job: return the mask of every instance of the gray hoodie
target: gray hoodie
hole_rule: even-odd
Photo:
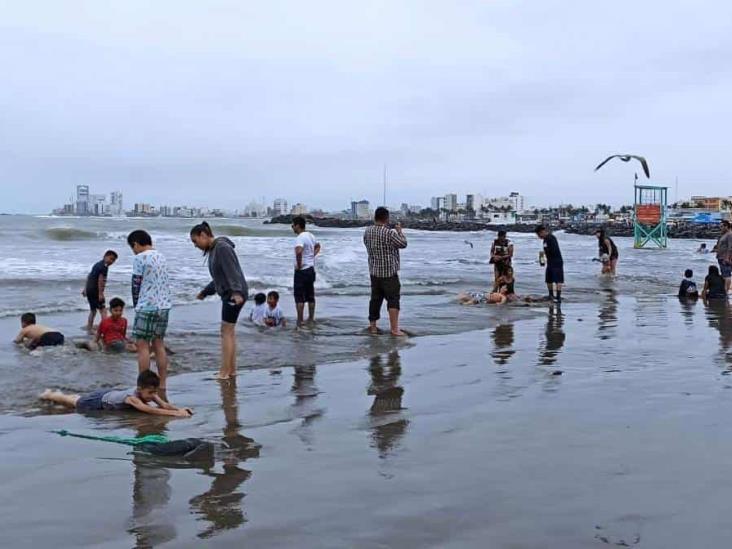
[[[235,244],[226,237],[215,238],[214,245],[208,252],[208,263],[209,271],[213,280],[203,289],[202,294],[206,296],[217,294],[224,300],[230,298],[234,293],[238,293],[246,300],[248,293],[248,287],[235,250]]]

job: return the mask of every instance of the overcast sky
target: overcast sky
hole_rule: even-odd
[[[629,152],[648,156],[653,183],[673,185],[679,179],[679,198],[693,193],[732,194],[729,162],[732,125],[732,32],[732,4],[726,1],[688,2],[494,1],[213,1],[0,1],[0,183],[3,199],[0,212],[45,212],[65,201],[77,184],[89,184],[94,192],[124,191],[127,206],[133,201],[238,208],[255,198],[280,196],[312,206],[343,209],[351,198],[381,202],[382,165],[389,165],[388,204],[406,202],[428,205],[430,196],[451,192],[502,195],[514,190],[526,194],[531,204],[631,202],[634,166],[616,162],[594,174],[593,167],[608,154]]]

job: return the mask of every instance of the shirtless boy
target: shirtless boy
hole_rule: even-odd
[[[36,316],[32,313],[26,313],[21,316],[21,325],[22,329],[14,340],[16,344],[24,344],[28,349],[33,350],[39,347],[64,345],[64,336],[58,331],[36,323]]]

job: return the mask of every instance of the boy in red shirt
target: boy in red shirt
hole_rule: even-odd
[[[102,320],[98,328],[95,341],[98,346],[101,342],[103,350],[110,352],[136,352],[136,345],[128,340],[126,336],[127,330],[127,321],[123,315],[125,303],[119,298],[114,298],[109,302],[110,316]]]

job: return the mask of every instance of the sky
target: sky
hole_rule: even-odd
[[[383,165],[388,166],[387,204],[429,204],[430,197],[451,192],[501,196],[517,190],[533,204],[632,203],[634,165],[614,162],[595,174],[594,167],[610,153],[634,153],[648,157],[653,184],[670,185],[670,199],[681,198],[694,194],[732,194],[728,157],[732,116],[732,32],[732,4],[724,1],[615,1],[497,0],[277,1],[25,1],[0,0],[0,212],[44,213],[68,200],[77,184],[90,184],[93,194],[122,190],[126,201],[241,209],[252,199],[281,197],[313,207],[344,209],[353,198],[381,204]]]

